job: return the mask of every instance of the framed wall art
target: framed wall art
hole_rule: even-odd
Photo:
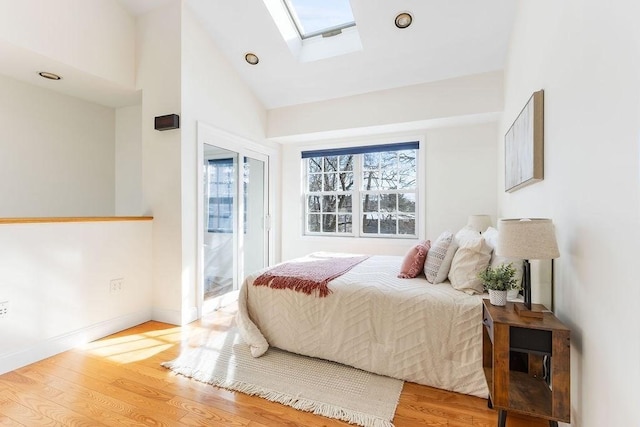
[[[543,163],[544,153],[543,149],[544,141],[544,90],[539,90],[532,95],[505,135],[505,192],[512,192],[531,184],[543,180],[544,176]]]

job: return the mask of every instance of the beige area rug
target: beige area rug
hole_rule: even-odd
[[[235,328],[225,334],[218,334],[202,345],[186,350],[178,359],[161,364],[179,374],[220,387],[260,397],[287,405],[297,409],[363,426],[390,427],[403,385],[403,381],[377,375],[333,362],[302,356],[271,348],[261,357],[253,359],[248,348]]]

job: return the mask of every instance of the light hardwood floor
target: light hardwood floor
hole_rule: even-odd
[[[156,322],[149,322],[89,344],[82,348],[67,352],[0,376],[0,426],[99,426],[106,425],[129,426],[302,426],[309,427],[332,426],[346,426],[350,424],[295,410],[263,399],[221,389],[176,375],[160,366],[161,362],[177,358],[183,344],[199,340],[202,334],[222,333],[232,326],[235,307],[230,307],[218,311],[191,325],[179,327]],[[488,409],[486,400],[444,391],[411,383],[405,383],[394,420],[396,427],[425,426],[480,427],[497,426],[497,412]],[[509,414],[508,427],[540,427],[549,425],[544,421]]]

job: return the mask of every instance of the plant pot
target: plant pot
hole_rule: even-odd
[[[519,289],[511,289],[507,291],[507,300],[512,301],[517,299],[519,295]]]
[[[489,290],[489,296],[490,302],[492,305],[499,306],[504,306],[506,305],[507,297],[507,292],[506,290],[502,291],[496,290]]]

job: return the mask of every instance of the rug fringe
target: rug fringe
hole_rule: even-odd
[[[186,367],[178,366],[172,362],[164,362],[160,364],[174,372],[208,384],[254,396],[258,396],[267,400],[286,405],[295,409],[345,421],[349,423],[365,427],[394,427],[393,423],[388,420],[337,406],[300,398],[239,381],[223,381],[211,378],[205,373]]]

